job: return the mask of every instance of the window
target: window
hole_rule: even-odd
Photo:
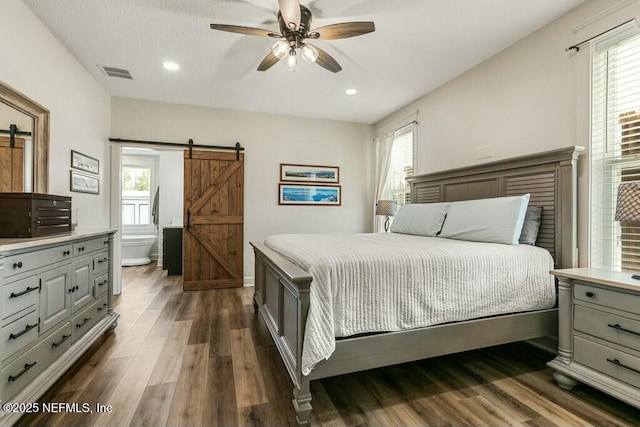
[[[628,34],[634,29],[622,27],[621,31],[609,34],[595,44],[593,48],[592,69],[591,150],[591,266],[616,270],[631,270],[640,271],[640,227],[636,224],[614,221],[617,189],[621,182],[640,180],[640,72],[640,36]]]
[[[411,197],[409,185],[406,178],[413,176],[413,156],[414,134],[414,126],[412,126],[400,130],[395,133],[390,158],[389,170],[387,177],[385,193],[387,194],[388,199],[396,201],[398,207],[410,203]]]
[[[152,189],[155,189],[155,168],[156,161],[154,157],[148,156],[123,156],[123,163],[121,171],[122,183],[122,226],[131,229],[135,228],[140,230],[153,228],[151,215],[152,199],[153,198]]]

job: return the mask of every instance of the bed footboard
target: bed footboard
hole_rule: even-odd
[[[311,397],[308,377],[302,375],[301,366],[304,331],[309,307],[310,295],[309,295],[312,278],[308,273],[264,245],[259,243],[250,242],[254,250],[255,258],[255,280],[254,305],[267,326],[290,376],[294,385],[293,396],[293,404],[297,414],[297,420],[299,424],[307,424],[311,408]]]

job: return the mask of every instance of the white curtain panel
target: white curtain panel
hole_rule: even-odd
[[[376,185],[374,203],[372,210],[374,218],[373,222],[374,226],[373,232],[380,232],[384,231],[384,224],[385,218],[380,216],[375,215],[376,208],[375,204],[379,200],[384,199],[384,193],[389,167],[391,151],[393,145],[394,137],[393,132],[390,132],[383,136],[379,136],[375,139],[376,149],[376,166],[375,175]]]

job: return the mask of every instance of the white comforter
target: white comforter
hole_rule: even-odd
[[[264,244],[286,257],[311,274],[313,278],[310,293],[310,305],[303,347],[302,371],[307,376],[317,363],[329,357],[335,349],[335,338],[370,332],[395,331],[500,314],[549,308],[555,305],[554,278],[548,273],[553,267],[553,260],[547,250],[527,245],[514,246],[499,244],[481,243],[389,233],[374,234],[280,235],[267,238]]]

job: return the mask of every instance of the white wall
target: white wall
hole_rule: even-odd
[[[239,141],[245,149],[245,217],[244,274],[247,281],[251,281],[253,276],[253,255],[248,241],[260,241],[271,234],[290,233],[365,232],[371,231],[371,190],[372,172],[369,167],[372,148],[372,127],[368,125],[267,114],[250,113],[212,108],[119,98],[112,98],[112,137],[173,142],[187,142],[191,137],[196,144],[217,145],[234,145]],[[339,166],[342,189],[342,207],[278,206],[279,163],[289,163]]]
[[[579,53],[566,52],[565,48],[587,39],[634,17],[640,17],[640,0],[593,0],[572,11],[434,91],[419,99],[376,124],[376,128],[382,128],[402,117],[418,110],[418,142],[416,164],[416,174],[427,173],[575,145],[589,146],[589,46],[582,48]],[[580,264],[585,266],[588,261],[588,152],[580,159],[579,180],[579,217],[578,224]]]
[[[160,172],[159,181],[160,191],[159,222],[160,226],[171,224],[173,218],[181,220],[183,213],[182,207],[183,201],[183,175],[184,159],[182,151],[158,150],[159,158],[159,168]]]
[[[107,143],[110,127],[110,97],[88,73],[52,35],[20,0],[1,0],[0,5],[0,15],[2,22],[0,26],[0,46],[2,53],[0,64],[0,80],[39,103],[50,111],[50,146],[49,193],[71,196],[74,208],[79,208],[79,228],[109,227],[109,156]],[[69,192],[70,152],[71,148],[100,160],[100,196]]]

